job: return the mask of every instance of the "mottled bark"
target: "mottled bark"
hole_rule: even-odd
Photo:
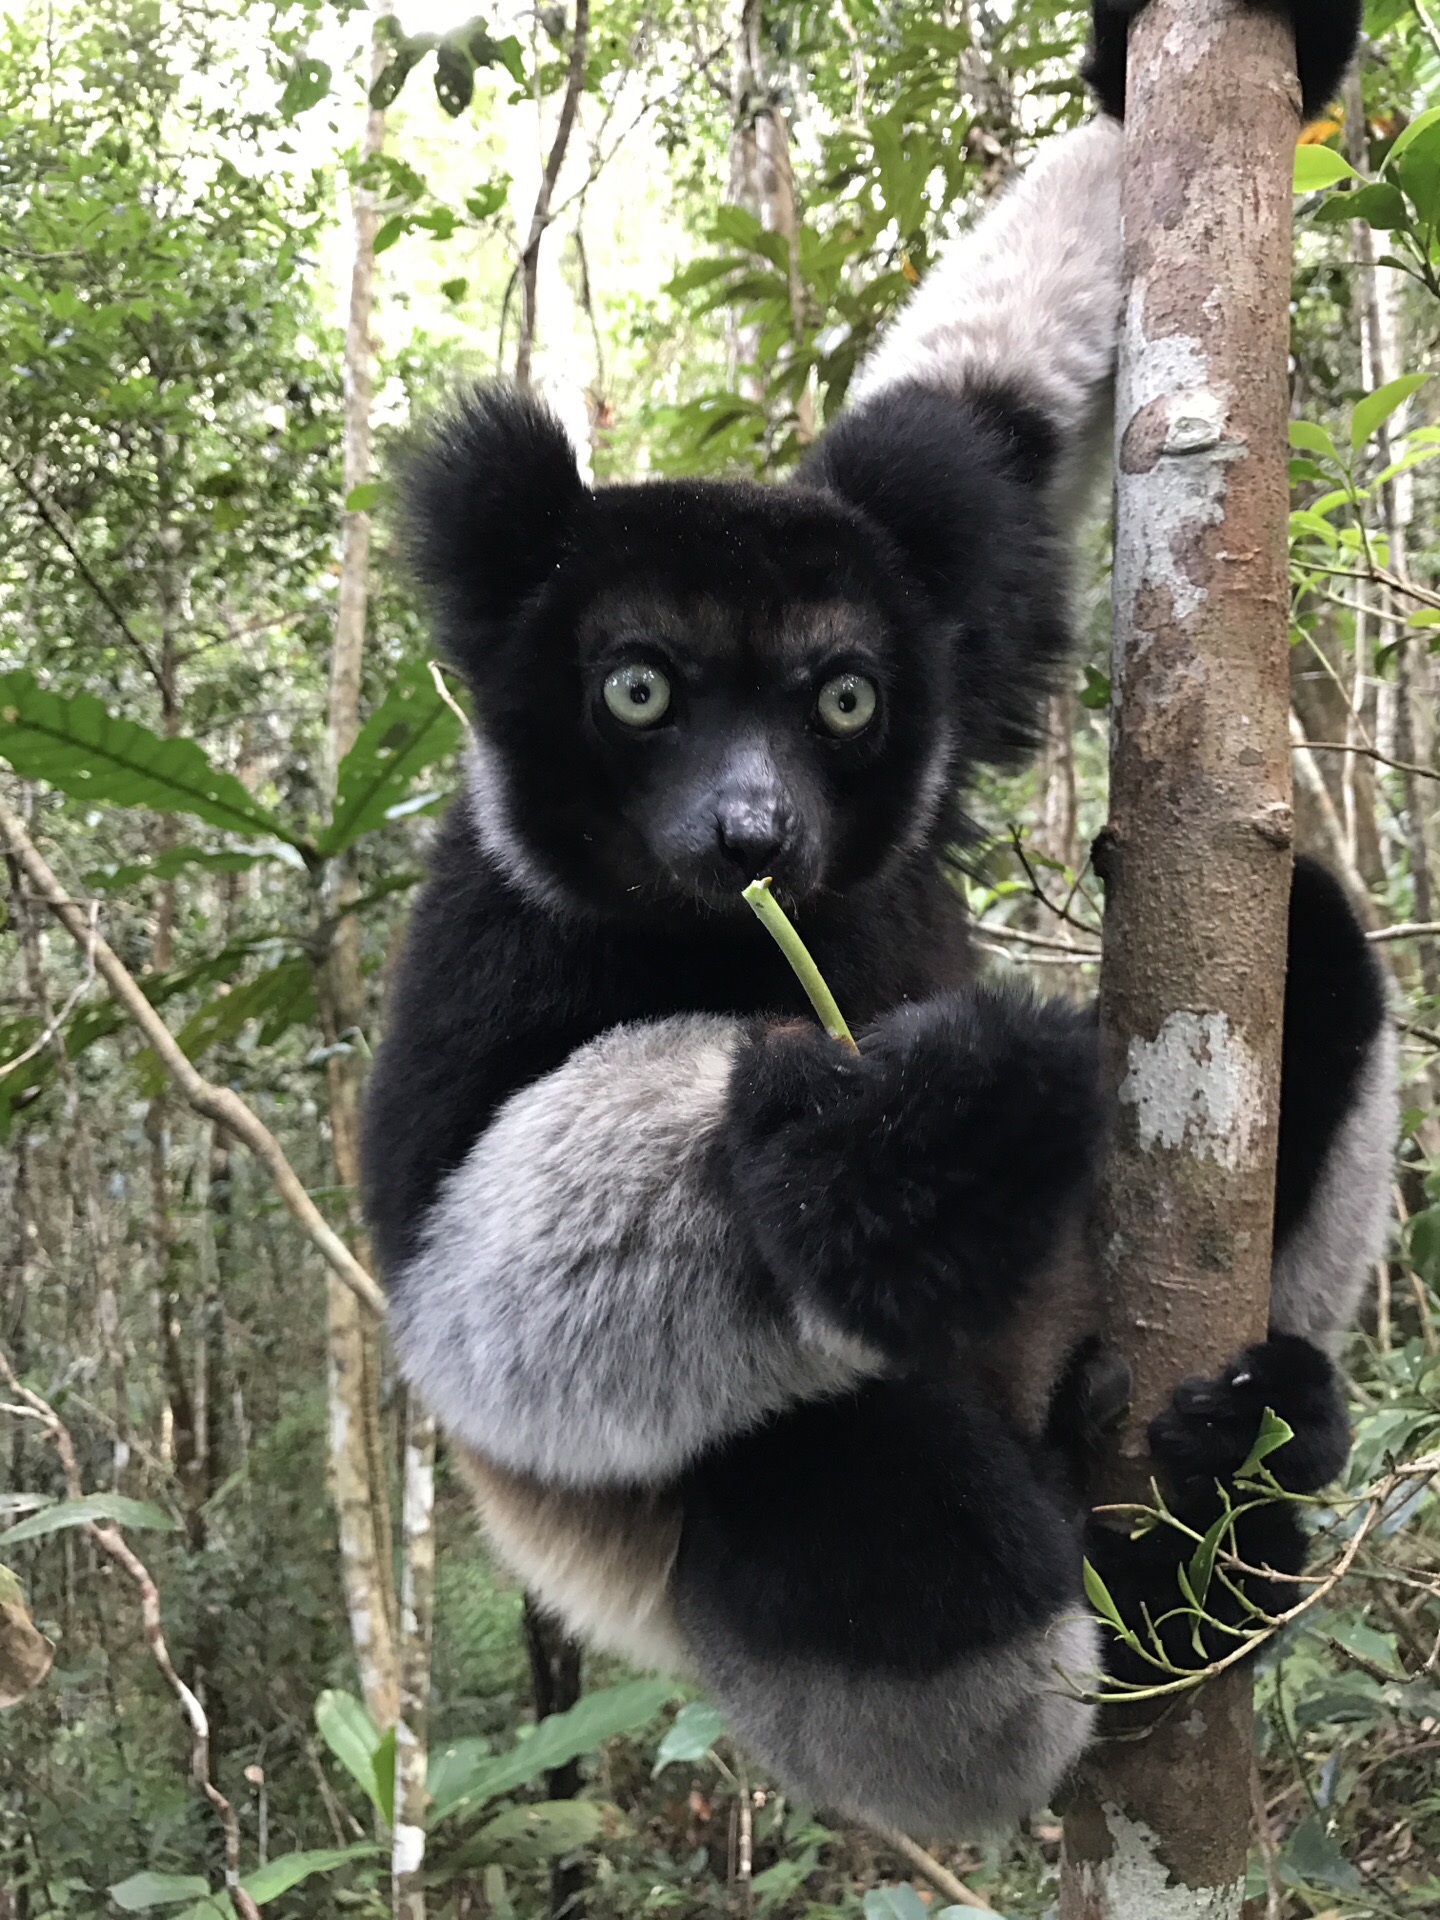
[[[804,290],[798,259],[799,220],[787,122],[767,75],[761,39],[762,0],[743,0],[737,26],[732,72],[732,124],[728,199],[751,213],[765,231],[778,233],[787,243],[792,334],[797,344],[803,336]],[[731,380],[745,398],[760,401],[768,386],[763,369],[756,368],[760,331],[757,326],[741,327],[732,323],[728,341]],[[808,381],[795,401],[797,437],[805,443],[815,432],[814,398]]]
[[[404,1563],[401,1605],[400,1710],[396,1728],[394,1823],[392,1847],[392,1920],[425,1920],[424,1864],[426,1837],[427,1718],[430,1687],[435,1551],[434,1516],[435,1421],[410,1397],[405,1444],[403,1518]]]
[[[394,1723],[398,1711],[396,1616],[386,1461],[379,1433],[379,1328],[350,1291],[332,1276],[327,1286],[329,1424],[331,1483],[337,1511],[343,1584],[362,1693],[370,1716],[382,1727]],[[367,1270],[371,1260],[358,1217],[359,1121],[363,1054],[355,1042],[363,1028],[365,1006],[356,917],[344,911],[356,894],[351,864],[343,858],[329,864],[318,905],[322,916],[334,929],[328,951],[316,969],[317,1000],[326,1046],[332,1160],[337,1184],[348,1193],[346,1240]],[[371,335],[375,272],[376,203],[362,171],[384,145],[384,114],[371,107],[366,113],[359,153],[361,176],[351,183],[353,242],[350,296],[344,353],[343,483],[346,499],[370,479],[374,349]],[[333,797],[339,765],[357,736],[368,601],[369,514],[346,507],[343,518],[342,555],[331,657],[328,717],[328,786]],[[372,78],[384,61],[378,33],[372,43]]]
[[[1111,819],[1099,851],[1107,899],[1101,991],[1102,1057],[1118,1103],[1096,1227],[1111,1336],[1133,1364],[1136,1394],[1105,1492],[1142,1498],[1149,1471],[1145,1425],[1183,1374],[1210,1371],[1266,1326],[1286,925],[1291,839],[1285,550],[1290,168],[1299,115],[1291,38],[1279,20],[1232,0],[1156,0],[1132,29],[1125,189],[1126,291],[1118,400]],[[1067,1824],[1062,1910],[1067,1920],[1232,1920],[1241,1910],[1249,1811],[1250,1681],[1240,1672],[1208,1686],[1140,1741],[1099,1750]]]

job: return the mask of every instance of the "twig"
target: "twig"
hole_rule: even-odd
[[[777,943],[804,990],[822,1024],[831,1036],[854,1051],[858,1051],[853,1036],[823,976],[796,929],[773,895],[771,878],[765,876],[743,889],[742,896]]]
[[[1303,744],[1312,752],[1331,752],[1357,755],[1371,760],[1389,769],[1407,773],[1434,780],[1440,780],[1440,770],[1409,762],[1393,759],[1371,746],[1354,743],[1307,741]]]
[[[1323,564],[1302,563],[1301,571],[1308,573],[1319,573],[1334,577],[1352,579],[1371,584],[1382,585],[1404,597],[1413,599],[1427,607],[1440,608],[1440,593],[1424,587],[1388,569],[1377,565],[1367,569],[1349,569]],[[1419,637],[1414,633],[1406,638]]]
[[[78,574],[116,625],[127,644],[135,653],[162,694],[166,691],[164,675],[145,644],[134,631],[123,611],[94,573],[50,506],[23,474],[7,461],[6,470],[63,549]]]
[[[197,1071],[122,962],[98,933],[92,935],[87,914],[69,898],[31,840],[21,820],[0,797],[0,831],[37,894],[83,951],[93,951],[93,963],[116,999],[140,1031],[194,1110],[228,1129],[249,1148],[266,1171],[284,1204],[335,1274],[378,1316],[385,1315],[385,1299],[378,1286],[322,1216],[273,1135],[251,1108],[229,1089],[211,1084]]]
[[[1036,900],[1058,918],[1090,936],[1094,935],[1097,929],[1076,917],[1070,910],[1068,903],[1064,906],[1058,905],[1050,898],[1041,885],[1026,852],[1020,828],[1011,825],[1010,834],[1013,849]]]
[[[975,931],[988,937],[1045,950],[1072,958],[1099,961],[1101,954],[1098,948],[1077,947],[1073,943],[1019,929],[987,922],[982,919],[975,923]]]
[[[1410,938],[1440,937],[1440,922],[1418,922],[1414,923],[1399,923],[1366,932],[1366,939],[1372,942],[1380,943]]]
[[[883,1825],[871,1824],[869,1830],[888,1847],[903,1858],[938,1890],[954,1903],[970,1909],[995,1912],[989,1902],[974,1892],[916,1842],[900,1831]]]
[[[42,1024],[42,1030],[33,1042],[19,1054],[0,1066],[0,1081],[36,1056],[59,1038],[65,1022],[93,981],[95,972],[93,952],[99,903],[91,901],[88,910],[89,931],[86,943],[86,971],[58,1011],[51,1013]]]
[[[152,1576],[113,1522],[89,1522],[82,1527],[97,1547],[125,1571],[138,1591],[146,1642],[157,1669],[180,1706],[191,1733],[191,1775],[216,1812],[224,1832],[226,1889],[242,1920],[262,1920],[257,1904],[239,1883],[239,1822],[231,1804],[210,1779],[208,1721],[202,1704],[176,1671],[163,1631],[158,1590]],[[21,1384],[6,1354],[0,1349],[0,1370],[14,1394],[41,1419],[55,1448],[70,1500],[84,1498],[84,1488],[68,1428],[48,1402]]]
[[[516,362],[515,384],[523,390],[531,385],[531,364],[536,324],[536,298],[539,250],[543,236],[551,221],[551,203],[572,131],[583,86],[589,24],[589,0],[577,0],[565,91],[555,135],[538,188],[530,231],[521,262],[522,312]]]

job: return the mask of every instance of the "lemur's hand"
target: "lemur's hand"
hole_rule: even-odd
[[[950,1330],[982,1332],[1001,1322],[1075,1213],[1089,1178],[1102,1133],[1093,1018],[1060,1001],[1039,1002],[979,987],[901,1008],[873,1026],[854,1054],[808,1023],[767,1029],[736,1060],[728,1123],[731,1168],[743,1213],[771,1270],[799,1301],[898,1358],[912,1358]]]
[[[1333,99],[1358,44],[1363,0],[1250,0],[1252,4],[1287,20],[1295,33],[1297,65],[1301,84],[1303,116],[1307,120],[1317,117]],[[1083,71],[1103,111],[1123,120],[1125,107],[1128,23],[1150,0],[1092,0],[1092,40]]]
[[[1341,1472],[1349,1453],[1350,1437],[1345,1402],[1334,1367],[1326,1355],[1301,1336],[1274,1335],[1247,1348],[1215,1378],[1188,1377],[1176,1387],[1169,1406],[1152,1421],[1148,1430],[1151,1452],[1167,1488],[1185,1505],[1197,1502],[1214,1506],[1216,1481],[1228,1481],[1247,1458],[1268,1406],[1293,1429],[1294,1438],[1265,1458],[1265,1465],[1288,1493],[1314,1493]]]

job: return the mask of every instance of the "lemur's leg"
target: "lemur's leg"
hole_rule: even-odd
[[[1056,1669],[1091,1687],[1099,1670],[1098,1639],[1080,1601],[1078,1535],[1066,1504],[1044,1487],[1024,1449],[1000,1422],[956,1388],[909,1379],[872,1383],[851,1394],[794,1410],[724,1448],[689,1476],[673,1591],[679,1620],[703,1680],[739,1737],[797,1790],[842,1813],[880,1818],[917,1833],[967,1834],[1003,1824],[1042,1803],[1089,1738],[1094,1714],[1071,1696]]]

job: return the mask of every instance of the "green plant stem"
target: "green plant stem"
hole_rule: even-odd
[[[821,972],[788,916],[773,895],[771,878],[765,877],[753,882],[743,890],[742,896],[780,948],[804,990],[822,1024],[831,1037],[853,1050],[858,1050],[853,1036]]]

